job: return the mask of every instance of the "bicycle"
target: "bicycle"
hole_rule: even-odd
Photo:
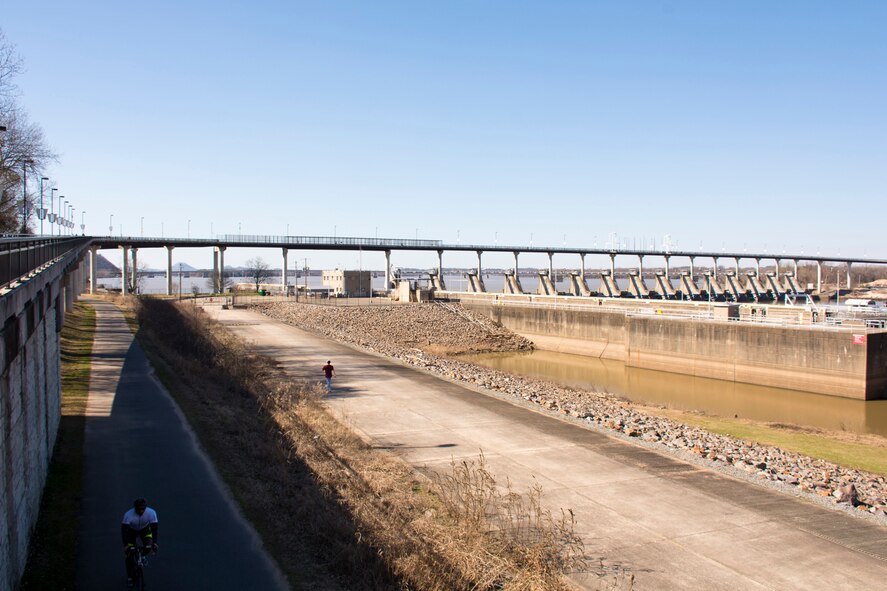
[[[140,544],[131,544],[128,549],[128,553],[134,561],[132,572],[132,589],[139,591],[144,591],[146,587],[144,570],[148,563],[147,556],[152,553],[153,549]]]

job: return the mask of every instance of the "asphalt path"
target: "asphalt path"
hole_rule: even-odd
[[[150,558],[146,573],[147,588],[161,590],[229,589],[234,590],[256,589],[265,590],[288,589],[278,568],[264,551],[257,535],[243,518],[171,397],[154,377],[150,365],[118,309],[106,301],[86,299],[96,310],[96,329],[85,432],[83,488],[76,575],[77,589],[88,591],[125,589],[125,571],[120,534],[121,519],[135,497],[144,496],[158,513],[160,553]]]
[[[259,352],[275,357],[293,378],[322,383],[321,367],[329,358],[337,369],[333,393],[324,398],[328,407],[375,446],[394,451],[413,465],[446,470],[452,460],[471,459],[482,450],[489,468],[502,483],[508,478],[519,491],[535,483],[541,484],[549,509],[572,508],[589,554],[612,566],[618,565],[637,576],[634,589],[812,589],[887,589],[887,528],[799,498],[679,460],[675,456],[645,447],[432,375],[423,371],[323,338],[245,310],[207,310]],[[574,580],[584,588],[596,588],[598,580],[582,575]]]

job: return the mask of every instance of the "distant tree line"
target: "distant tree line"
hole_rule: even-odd
[[[58,158],[46,142],[42,128],[29,120],[28,115],[19,102],[20,92],[16,84],[16,77],[22,72],[23,62],[16,49],[6,38],[5,34],[0,29],[0,233],[34,233],[30,223],[37,218],[35,199],[39,199],[39,181],[47,165]],[[25,180],[27,180],[27,194],[25,194]]]

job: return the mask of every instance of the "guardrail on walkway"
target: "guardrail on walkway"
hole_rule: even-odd
[[[91,238],[77,237],[59,239],[15,237],[17,238],[0,238],[0,289],[5,289],[14,283],[38,270],[45,265],[74,250],[83,249],[90,243]]]

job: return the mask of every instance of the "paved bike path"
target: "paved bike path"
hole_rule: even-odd
[[[534,482],[541,484],[551,509],[572,508],[590,554],[619,562],[637,576],[634,589],[773,589],[878,589],[887,581],[887,528],[676,459],[672,456],[540,413],[409,367],[322,338],[249,311],[206,309],[261,353],[273,356],[293,377],[321,382],[324,361],[331,359],[337,370],[333,393],[325,398],[327,405],[378,447],[393,450],[415,465],[446,469],[452,459],[476,457],[482,449],[489,469],[502,481],[508,476],[520,492]],[[575,581],[586,588],[597,588],[596,581],[580,578]]]
[[[134,497],[144,496],[159,515],[159,554],[150,558],[146,573],[147,588],[166,591],[204,589],[288,589],[278,568],[264,551],[256,534],[243,518],[200,447],[174,402],[153,376],[152,369],[119,310],[109,302],[86,299],[96,310],[96,331],[85,432],[83,492],[77,560],[77,589],[90,591],[124,589],[125,575],[119,525]]]

